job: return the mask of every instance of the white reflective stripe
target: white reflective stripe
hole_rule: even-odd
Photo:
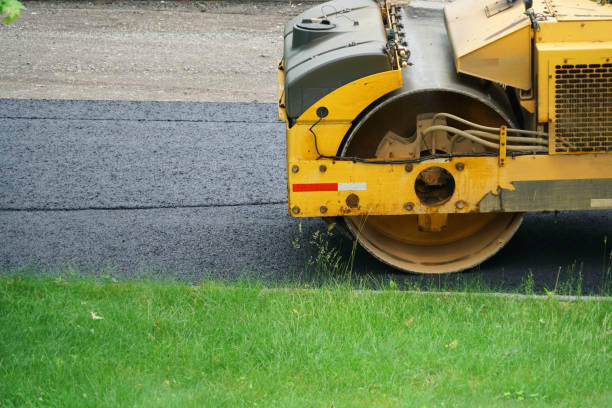
[[[356,183],[338,183],[338,191],[366,191],[367,189],[367,183],[365,182],[358,182]]]
[[[591,207],[594,208],[612,208],[612,198],[607,198],[609,199],[591,199]]]

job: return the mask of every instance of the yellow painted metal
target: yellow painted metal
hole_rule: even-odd
[[[535,35],[535,39],[536,43],[549,43],[572,42],[577,43],[581,42],[586,43],[605,41],[610,40],[610,26],[612,22],[612,18],[607,20],[564,21],[560,21],[553,19],[539,23],[539,28]]]
[[[590,0],[539,0],[534,2],[534,11],[539,15],[547,15],[547,20],[539,22],[539,27],[534,37],[536,52],[537,98],[537,118],[539,123],[546,123],[554,120],[554,89],[551,85],[554,81],[554,70],[550,69],[557,65],[572,64],[609,63],[612,59],[612,6],[601,6]]]
[[[283,63],[281,60],[278,64],[277,75],[277,82],[278,90],[277,88],[278,111],[278,115],[279,119],[286,121],[287,119],[286,109],[285,102],[285,88],[284,90],[285,82],[285,75]]]
[[[530,99],[521,99],[520,104],[521,102],[521,106],[528,112],[531,113],[535,113],[536,105],[535,97]]]
[[[500,128],[499,134],[500,138],[499,145],[499,166],[502,167],[506,164],[506,152],[507,130],[507,126],[503,125]]]
[[[421,232],[441,232],[447,229],[448,214],[444,213],[440,213],[436,214],[417,214],[418,229],[417,230]],[[400,230],[398,235],[404,239],[405,231]]]
[[[485,214],[463,214],[456,216],[445,214],[424,214],[416,216],[371,216],[367,218],[367,222],[372,226],[380,230],[384,230],[391,238],[399,242],[422,246],[437,246],[459,241],[459,240],[467,238],[476,233],[499,214],[495,213],[489,213]],[[421,220],[426,219],[427,216],[439,225],[442,223],[447,228],[438,230],[424,230],[421,226]]]
[[[401,88],[402,84],[401,70],[398,69],[371,75],[352,82],[338,89],[321,99],[302,114],[293,126],[287,128],[287,153],[288,161],[292,164],[301,160],[312,160],[318,157],[313,133],[308,129],[319,120],[316,112],[319,107],[327,107],[329,116],[325,117],[325,126],[316,126],[317,146],[321,155],[336,155],[343,139],[356,117],[373,102],[384,95],[394,90]],[[279,108],[280,111],[284,114],[284,108]]]
[[[534,39],[535,43],[537,87],[537,123],[548,124],[549,142],[549,154],[572,154],[567,148],[558,149],[556,115],[557,104],[556,99],[557,80],[561,80],[556,71],[564,66],[592,66],[612,63],[612,5],[600,6],[591,1],[579,0],[539,0],[533,4],[537,15],[547,15],[547,20],[539,22],[539,28],[535,33]],[[575,147],[573,154],[584,154],[583,149],[570,143],[569,147]],[[585,104],[585,96],[576,99],[576,103]],[[580,105],[579,111],[588,114],[588,108]],[[598,98],[604,95],[594,94],[592,98]],[[565,105],[560,107],[566,108],[570,99],[567,99]],[[559,126],[565,126],[562,122]]]
[[[538,122],[541,123],[551,122],[554,117],[554,69],[555,65],[576,64],[591,64],[595,63],[600,64],[612,62],[612,40],[608,41],[603,41],[579,43],[571,42],[540,43],[536,44],[537,59],[539,68],[537,73],[538,83],[537,94],[538,92]],[[612,30],[612,22],[610,22],[609,29]],[[612,34],[606,36],[610,38]]]
[[[598,59],[605,63],[612,60],[612,5],[599,5],[590,0],[533,0],[533,11],[539,18],[537,30],[533,30],[529,19],[524,13],[523,3],[519,1],[510,6],[503,0],[459,0],[445,6],[445,16],[449,35],[459,72],[526,90],[532,88],[532,37],[536,47],[536,60],[534,65],[537,85],[537,118],[539,123],[547,123],[551,119],[550,110],[552,106],[550,95],[553,90],[549,87],[551,76],[549,69],[552,60],[572,60],[576,63]],[[521,101],[521,105],[530,112],[536,112],[536,101]]]
[[[357,117],[367,106],[380,97],[394,90],[401,88],[403,83],[402,80],[401,70],[397,69],[375,74],[358,79],[335,90],[321,99],[308,109],[297,119],[297,124],[314,123],[319,119],[316,112],[319,107],[324,106],[328,108],[329,112],[325,122],[342,122],[351,121]]]
[[[456,62],[457,71],[467,74],[526,90],[530,89],[532,80],[531,71],[531,34],[529,18],[524,15],[524,8],[522,2],[516,2],[509,6],[505,0],[494,1],[490,0],[459,0],[449,4],[445,8],[446,23]],[[492,14],[488,11],[496,7],[502,7],[504,11]]]
[[[555,19],[558,21],[598,21],[612,20],[612,5],[606,5],[598,4],[592,0],[535,0],[532,5],[536,15]]]
[[[396,69],[360,79],[340,88],[321,99],[300,116],[292,126],[287,125],[287,161],[289,192],[289,207],[292,215],[301,217],[377,215],[419,215],[464,214],[479,211],[478,203],[490,193],[496,194],[501,189],[514,190],[513,182],[547,180],[583,180],[612,178],[612,154],[565,155],[561,154],[506,157],[503,147],[498,157],[469,157],[429,160],[407,166],[403,164],[378,164],[318,159],[319,155],[337,156],[342,141],[358,116],[373,102],[382,96],[402,86],[401,70]],[[456,59],[458,71],[526,90],[531,88],[533,98],[520,101],[524,108],[537,114],[538,123],[549,123],[554,117],[554,85],[551,68],[560,64],[609,63],[612,59],[612,16],[606,16],[612,6],[597,6],[589,0],[534,0],[534,10],[537,16],[546,16],[546,21],[539,21],[539,30],[532,30],[529,18],[525,16],[522,2],[517,2],[500,13],[484,13],[486,7],[505,7],[505,0],[459,0],[445,7],[448,32]],[[418,174],[431,166],[441,167],[451,173],[455,182],[455,191],[449,200],[439,206],[428,206],[421,203],[413,187]],[[292,192],[292,185],[312,183],[366,183],[367,191]],[[284,72],[279,68],[279,118],[287,120],[283,98]],[[320,122],[316,112],[319,107],[326,107],[330,113]],[[438,226],[442,225],[443,216],[428,219]],[[358,204],[353,200],[347,203],[349,195],[357,196]],[[312,128],[314,124],[318,153]],[[532,62],[532,41],[535,45]],[[424,226],[428,218],[421,217]],[[532,88],[533,78],[538,86]]]
[[[287,130],[287,156],[289,161],[294,162],[298,162],[301,160],[312,160],[318,158],[317,151],[315,147],[314,136],[309,130],[313,123],[302,123],[295,124],[292,128]],[[315,129],[319,153],[325,155],[336,155],[341,142],[351,126],[351,121],[343,121],[316,127]]]
[[[530,99],[524,99],[526,100],[521,99],[520,101],[520,105],[531,114],[534,114],[536,110],[536,102],[534,98]]]
[[[514,190],[513,182],[544,180],[582,180],[611,178],[612,154],[593,154],[589,155],[533,155],[507,158],[505,167],[498,167],[499,157],[468,157],[449,159],[435,159],[412,164],[408,172],[404,164],[379,164],[324,160],[290,161],[288,166],[299,165],[299,172],[288,172],[289,194],[289,208],[300,207],[300,213],[292,216],[308,217],[321,216],[320,207],[326,206],[326,216],[429,214],[442,213],[467,213],[478,211],[478,203],[489,193],[497,193],[498,189]],[[414,188],[416,178],[420,172],[432,166],[442,167],[452,174],[455,181],[455,190],[449,201],[434,207],[421,204]],[[367,191],[292,192],[292,184],[309,183],[366,183]],[[345,202],[350,194],[357,194],[359,205],[353,209]],[[321,172],[320,165],[325,165],[327,171]]]

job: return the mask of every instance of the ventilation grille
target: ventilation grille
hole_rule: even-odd
[[[575,65],[555,65],[555,113],[554,134],[555,152],[562,153],[587,152],[612,152],[612,64],[577,64]]]

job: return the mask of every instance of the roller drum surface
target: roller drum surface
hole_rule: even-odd
[[[485,81],[457,74],[442,16],[425,19],[411,15],[411,8],[402,10],[406,40],[411,53],[411,65],[403,69],[403,87],[372,105],[355,125],[347,137],[340,151],[341,156],[374,158],[383,138],[390,132],[408,138],[416,134],[417,114],[447,112],[480,124],[497,127],[501,125],[516,127],[511,107],[503,88]],[[382,261],[404,271],[418,273],[446,273],[460,271],[479,264],[499,251],[511,238],[521,224],[523,213],[449,214],[444,230],[436,232],[420,231],[416,215],[344,217],[348,228],[366,250]]]

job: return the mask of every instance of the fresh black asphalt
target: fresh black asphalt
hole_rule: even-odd
[[[308,243],[315,231],[326,232],[326,225],[318,219],[292,219],[287,213],[286,194],[284,124],[277,119],[274,104],[239,103],[131,102],[0,99],[0,267],[6,271],[32,264],[51,274],[71,265],[84,273],[101,274],[111,272],[118,276],[163,276],[196,280],[206,277],[234,278],[239,276],[289,282],[301,279],[306,261],[318,253],[318,246]],[[528,214],[519,232],[504,250],[472,272],[450,276],[449,280],[481,278],[487,283],[509,289],[517,288],[529,269],[533,272],[538,286],[553,287],[559,266],[563,278],[574,263],[583,274],[583,289],[596,292],[600,285],[605,260],[604,239],[608,234],[612,242],[612,211],[585,212]],[[354,273],[380,279],[415,281],[419,276],[399,274],[358,250]],[[337,235],[328,242],[348,258],[351,246],[349,241]]]

